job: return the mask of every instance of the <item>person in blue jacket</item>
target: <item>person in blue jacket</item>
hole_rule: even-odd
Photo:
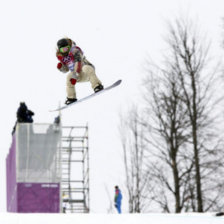
[[[120,190],[118,186],[115,186],[115,199],[114,197],[115,206],[119,214],[121,213],[121,207],[122,195]]]

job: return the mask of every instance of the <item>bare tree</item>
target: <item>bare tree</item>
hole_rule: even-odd
[[[168,47],[166,54],[165,61],[157,66],[153,65],[148,71],[148,76],[144,81],[144,109],[131,108],[126,117],[121,117],[121,135],[124,154],[124,161],[126,173],[126,181],[129,197],[129,212],[145,212],[149,204],[157,205],[164,212],[174,212],[191,211],[198,212],[220,210],[223,206],[224,187],[223,183],[224,161],[222,125],[223,119],[215,109],[221,98],[213,95],[217,82],[217,70],[214,66],[210,71],[207,66],[212,64],[208,57],[209,45],[206,45],[205,37],[200,35],[195,24],[186,23],[182,20],[178,20],[169,26],[169,34],[167,39]]]
[[[147,189],[148,176],[148,172],[146,169],[145,154],[146,148],[143,140],[144,133],[143,126],[141,126],[139,120],[139,116],[137,108],[133,108],[128,112],[128,116],[122,117],[121,115],[120,132],[122,139],[123,152],[124,158],[124,162],[126,174],[126,186],[128,191],[129,201],[129,213],[140,213],[146,210],[148,204],[147,199],[147,191],[150,189]]]
[[[200,37],[196,26],[191,23],[186,22],[182,20],[177,20],[175,24],[170,26],[170,38],[168,39],[168,43],[172,51],[172,56],[175,60],[169,64],[178,76],[183,92],[183,101],[187,107],[189,120],[191,125],[192,143],[194,155],[195,179],[196,188],[197,210],[199,213],[204,211],[202,190],[201,161],[200,163],[203,141],[202,141],[206,135],[204,130],[209,127],[209,124],[213,122],[209,117],[209,112],[211,112],[211,108],[209,106],[210,98],[210,91],[216,72],[208,74],[209,78],[208,80],[205,76],[207,63],[209,63],[208,58],[209,45],[206,46],[205,37]]]
[[[223,161],[217,165],[217,161],[222,159],[221,143],[219,138],[220,134],[216,129],[217,123],[214,121],[218,114],[214,112],[215,104],[221,99],[217,98],[212,101],[213,97],[212,92],[217,75],[217,69],[214,67],[212,72],[206,68],[209,63],[208,56],[209,45],[206,45],[205,37],[200,36],[195,28],[195,24],[186,23],[182,20],[177,20],[175,23],[170,25],[167,42],[170,51],[166,52],[166,58],[165,63],[161,66],[157,66],[157,72],[150,70],[149,74],[150,78],[149,83],[155,80],[156,86],[145,86],[148,91],[146,100],[149,110],[155,121],[147,122],[153,129],[151,124],[155,124],[153,128],[159,139],[163,138],[163,142],[149,139],[157,149],[156,157],[165,162],[161,165],[160,169],[166,168],[165,163],[172,169],[173,183],[167,178],[167,169],[164,173],[159,170],[156,173],[156,178],[160,180],[161,186],[166,188],[175,195],[176,207],[176,212],[180,212],[183,207],[186,212],[190,210],[200,212],[206,211],[212,208],[218,207],[222,204],[220,200],[223,190],[218,179],[216,182],[212,181],[214,175],[221,177],[223,173]],[[169,201],[165,196],[163,202],[159,201],[166,212],[170,211]],[[163,77],[163,79],[156,80],[156,77]],[[182,202],[180,199],[180,191],[182,196]],[[167,192],[163,188],[161,192]],[[150,91],[152,98],[149,98]],[[156,198],[157,202],[160,199]]]
[[[151,158],[149,166],[150,174],[150,179],[157,182],[157,187],[152,196],[154,200],[162,207],[165,212],[175,211],[177,213],[181,212],[189,196],[188,188],[190,173],[193,168],[192,155],[185,151],[184,148],[188,143],[190,136],[189,129],[190,123],[187,117],[187,108],[181,99],[182,97],[182,89],[177,80],[176,74],[172,70],[168,71],[157,68],[149,70],[149,77],[144,82],[145,90],[144,94],[145,96],[147,120],[143,124],[147,126],[151,134],[145,137],[148,144],[154,146],[154,150],[150,149],[149,152],[149,158]],[[171,193],[175,200],[175,209],[171,208],[170,198],[166,194],[167,191]]]
[[[107,213],[112,213],[113,212],[113,208],[114,206],[113,205],[114,203],[112,199],[110,198],[112,198],[109,192],[107,185],[105,183],[104,187],[108,197],[109,203],[109,205],[107,209]]]

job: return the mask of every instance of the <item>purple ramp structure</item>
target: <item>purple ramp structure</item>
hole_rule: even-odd
[[[60,194],[60,181],[61,177],[60,162],[60,147],[61,131],[60,127],[55,124],[28,124],[18,123],[16,129],[16,131],[12,138],[12,143],[6,159],[7,195],[7,212],[28,213],[58,213],[61,211]]]

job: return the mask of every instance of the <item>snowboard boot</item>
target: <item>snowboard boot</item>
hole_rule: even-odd
[[[77,101],[77,99],[75,98],[67,98],[67,100],[65,102],[66,105],[68,105],[72,103]]]
[[[94,88],[94,92],[96,93],[104,89],[103,85],[101,84],[100,84]]]

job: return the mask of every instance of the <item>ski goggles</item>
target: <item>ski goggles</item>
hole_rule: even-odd
[[[58,50],[62,53],[66,53],[70,50],[70,46],[68,45],[69,46],[62,47]]]

